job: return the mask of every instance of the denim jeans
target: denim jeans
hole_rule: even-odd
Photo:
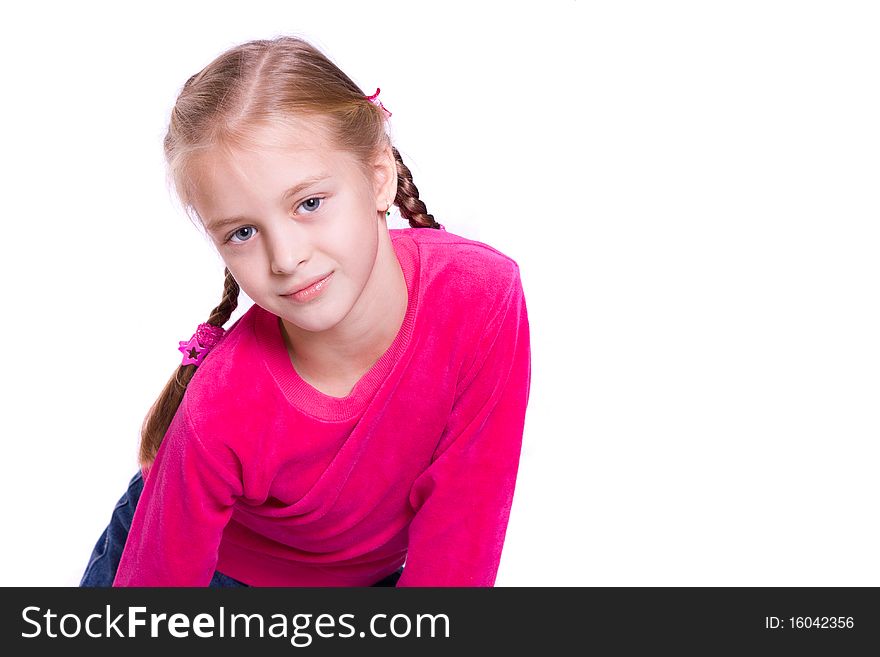
[[[125,493],[116,504],[109,524],[100,537],[93,551],[79,587],[108,587],[112,586],[130,528],[136,506],[144,486],[142,475],[140,469],[131,480]],[[243,587],[249,586],[216,570],[209,585],[216,588]],[[394,587],[403,571],[403,567],[372,585]]]

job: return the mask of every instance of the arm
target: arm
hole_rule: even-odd
[[[231,451],[212,452],[207,449],[197,435],[190,420],[185,396],[167,431],[148,476],[134,515],[128,537],[113,586],[208,586],[215,570],[218,548],[223,531],[231,516],[233,503],[242,493],[242,486],[235,458]]]
[[[531,376],[529,327],[525,301],[517,267],[507,298],[493,321],[489,322],[478,347],[475,361],[461,382],[451,414],[430,466],[416,480],[410,492],[410,503],[416,513],[410,525],[408,556],[398,586],[493,586],[499,564],[515,487]]]

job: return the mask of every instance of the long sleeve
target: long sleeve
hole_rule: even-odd
[[[415,513],[410,525],[406,565],[397,586],[493,586],[496,578],[513,498],[521,450],[531,371],[528,315],[518,270],[515,266],[513,279],[505,300],[492,318],[487,318],[472,365],[461,381],[450,416],[431,463],[415,481],[410,491],[409,502]]]
[[[208,586],[216,567],[219,544],[225,527],[229,521],[235,499],[242,494],[242,485],[234,454],[226,448],[219,447],[210,452],[197,435],[190,420],[185,397],[166,433],[139,500],[113,586]]]

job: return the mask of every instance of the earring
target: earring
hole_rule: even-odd
[[[388,201],[388,206],[386,210],[386,217],[390,216],[390,208],[392,204],[392,201]]]

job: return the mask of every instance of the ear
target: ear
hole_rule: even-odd
[[[390,145],[385,147],[380,154],[374,161],[373,168],[374,193],[376,201],[376,211],[384,213],[395,199],[397,191],[397,171],[396,162]]]

